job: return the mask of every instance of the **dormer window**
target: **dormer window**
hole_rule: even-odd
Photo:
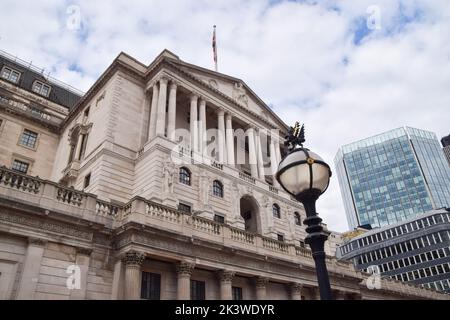
[[[33,92],[37,93],[48,98],[51,88],[52,87],[42,82],[36,80],[33,84],[32,88]]]
[[[17,71],[11,68],[4,66],[1,73],[1,78],[2,78],[14,83],[18,83],[18,82],[20,78],[20,72]]]

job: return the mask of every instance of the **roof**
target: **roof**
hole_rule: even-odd
[[[43,98],[70,109],[80,100],[84,93],[62,82],[48,76],[44,76],[44,70],[40,69],[25,61],[12,56],[5,52],[0,50],[0,70],[2,70],[4,66],[8,66],[11,68],[16,70],[21,73],[19,81],[16,85],[22,89],[37,94],[32,91],[32,86],[35,80],[38,80],[51,86],[49,97],[43,97]]]
[[[396,223],[390,224],[382,227],[376,228],[373,229],[355,237],[348,241],[352,241],[367,237],[387,230],[406,224],[407,224],[416,220],[422,219],[439,213],[444,213],[450,211],[450,208],[447,209],[443,208],[439,208],[441,209],[436,209],[428,211],[424,213],[420,213],[415,215],[414,216]]]

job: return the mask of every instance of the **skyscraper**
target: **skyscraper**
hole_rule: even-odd
[[[442,147],[443,145],[443,150],[449,164],[450,166],[450,134],[441,139]]]
[[[450,206],[450,169],[441,150],[437,136],[431,132],[408,127],[402,127],[356,142],[341,147],[335,158],[335,163],[349,226],[353,229],[359,225],[369,224],[373,227],[383,226],[398,222],[428,210]]]

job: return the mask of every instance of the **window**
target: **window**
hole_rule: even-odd
[[[234,287],[233,285],[232,290],[232,300],[241,300],[243,299],[242,288],[240,287]]]
[[[87,188],[90,184],[91,173],[87,174],[84,178],[84,188]]]
[[[214,216],[214,221],[222,224],[226,221],[225,220],[224,216],[216,214]]]
[[[280,234],[277,234],[277,240],[283,242],[284,240],[284,235]]]
[[[15,159],[13,162],[12,166],[12,170],[14,170],[22,173],[27,174],[29,167],[29,163],[28,163]]]
[[[299,241],[300,247],[305,248],[306,246],[305,247],[305,242],[301,240]]]
[[[191,280],[190,285],[191,296],[191,300],[205,300],[205,282],[203,281]]]
[[[17,71],[11,68],[5,66],[2,71],[1,76],[2,78],[12,82],[14,83],[18,83],[20,76],[20,72]]]
[[[143,299],[154,300],[159,300],[160,298],[161,277],[160,274],[158,274],[147,272],[142,272],[141,293],[141,298]]]
[[[191,206],[181,203],[179,203],[178,208],[178,210],[186,213],[191,213]]]
[[[32,90],[35,92],[46,97],[48,97],[50,92],[51,87],[50,86],[39,81],[36,81],[33,83]]]
[[[294,212],[294,218],[295,224],[300,226],[302,225],[301,221],[301,217],[299,213],[298,212]]]
[[[38,134],[30,130],[26,129],[25,129],[22,134],[19,143],[23,146],[25,146],[31,148],[35,148],[36,146],[36,145]]]
[[[185,167],[181,167],[179,173],[179,182],[190,186],[191,184],[191,172]]]
[[[281,217],[280,210],[280,208],[278,204],[273,204],[272,208],[273,214],[274,217],[279,218]]]
[[[84,112],[84,118],[87,119],[89,115],[90,109],[90,107],[87,107]]]
[[[223,198],[223,185],[220,181],[216,180],[214,180],[213,185],[213,195],[219,197]]]

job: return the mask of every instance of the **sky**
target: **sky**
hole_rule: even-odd
[[[340,146],[401,126],[411,126],[435,132],[439,138],[450,133],[450,5],[447,0],[369,0],[311,1],[217,0],[175,1],[169,0],[57,1],[47,0],[37,1],[3,0],[0,15],[0,48],[45,69],[52,76],[86,92],[122,50],[147,65],[165,48],[175,53],[184,61],[213,69],[211,41],[213,25],[217,25],[218,63],[220,72],[242,79],[290,126],[296,120],[306,125],[306,146],[320,155],[334,168],[334,156]],[[317,201],[318,211],[330,230],[344,231],[348,229],[337,178],[333,174],[329,190]]]

